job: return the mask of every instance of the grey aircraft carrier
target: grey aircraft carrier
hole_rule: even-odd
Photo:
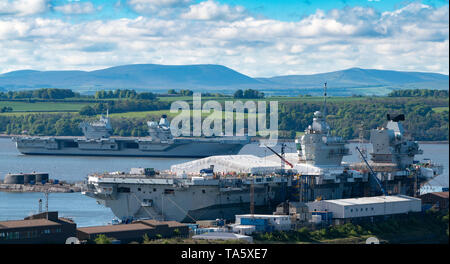
[[[61,155],[115,156],[138,156],[161,157],[205,157],[213,155],[236,154],[240,151],[242,147],[250,142],[249,136],[241,136],[205,137],[173,137],[170,130],[170,125],[165,116],[162,116],[160,122],[147,122],[148,128],[149,136],[145,137],[112,137],[112,129],[109,117],[102,115],[98,121],[90,123],[84,122],[80,124],[85,137],[70,137],[66,136],[44,137],[39,137],[21,136],[12,138],[16,143],[17,148],[22,154]]]
[[[156,172],[151,169],[133,169],[128,173],[118,172],[88,175],[85,194],[94,198],[101,204],[110,208],[121,221],[139,218],[154,218],[190,222],[198,220],[222,218],[233,219],[234,215],[251,211],[253,204],[255,212],[261,211],[272,212],[277,204],[288,199],[304,202],[323,199],[333,199],[396,194],[417,195],[420,186],[442,173],[443,167],[428,160],[420,162],[413,159],[416,154],[422,153],[417,142],[412,140],[405,132],[401,124],[404,119],[402,115],[392,118],[388,116],[387,126],[371,130],[370,142],[372,149],[370,161],[359,147],[356,151],[361,151],[361,162],[350,164],[342,162],[343,157],[351,152],[342,138],[331,135],[329,126],[326,121],[326,99],[322,111],[315,112],[312,124],[305,130],[305,134],[296,140],[298,152],[259,158],[252,155],[226,155],[209,157],[171,166],[171,170]]]

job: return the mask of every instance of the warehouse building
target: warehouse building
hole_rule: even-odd
[[[0,222],[0,244],[64,244],[69,237],[76,237],[76,225],[72,220],[58,217],[58,212],[45,212],[27,217],[23,220],[3,221]]]
[[[421,201],[422,199],[422,203],[426,208],[430,208],[433,207],[440,210],[448,210],[449,206],[449,193],[448,191],[446,192],[437,192],[427,193],[420,196]]]
[[[306,203],[311,212],[321,211],[319,212],[331,212],[335,224],[347,222],[346,220],[361,220],[366,218],[390,215],[405,214],[412,212],[421,212],[421,201],[420,199],[403,195],[395,195],[391,196],[384,196],[368,197],[344,199],[328,200],[317,201]]]
[[[104,235],[110,238],[120,241],[120,243],[142,242],[144,235],[147,235],[149,239],[154,239],[159,237],[164,238],[168,238],[176,236],[181,237],[188,237],[189,233],[188,226],[174,221],[141,220],[140,221],[136,221],[130,224],[122,224],[102,226],[84,227],[78,229],[78,240],[93,243],[96,238],[101,235]]]

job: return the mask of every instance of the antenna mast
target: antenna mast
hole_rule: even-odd
[[[45,193],[46,202],[45,207],[46,212],[48,212],[48,198],[49,194],[47,190]]]
[[[326,103],[327,93],[327,82],[325,82],[324,85],[324,99],[323,114],[324,118],[326,117],[327,113]]]
[[[361,123],[359,127],[359,147],[361,151],[361,161],[363,161],[363,159],[367,159],[367,151],[364,145],[364,123],[362,120]]]
[[[250,213],[252,218],[254,218],[254,179],[253,176],[251,180],[250,191]]]

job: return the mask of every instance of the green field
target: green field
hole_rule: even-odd
[[[210,100],[214,100],[219,102],[230,101],[244,101],[242,102],[251,101],[271,101],[288,102],[292,101],[293,102],[323,102],[323,96],[300,96],[296,97],[278,96],[273,96],[267,97],[263,99],[236,99],[231,96],[228,97],[201,97],[202,102]],[[326,101],[333,102],[353,101],[362,100],[367,100],[368,97],[328,97]],[[166,102],[183,101],[192,102],[192,96],[175,96],[173,97],[158,97],[159,100]]]
[[[448,112],[449,111],[449,107],[436,107],[431,109],[433,110],[433,111],[437,113],[443,112],[446,111]]]
[[[37,102],[33,103],[25,102],[3,101],[0,101],[0,108],[7,107],[12,107],[13,112],[76,112],[80,110],[83,106],[91,104],[89,103],[78,103],[66,102],[68,103],[60,102]]]
[[[165,114],[170,118],[177,116],[180,114],[182,114],[181,111],[176,113],[171,113],[170,110],[157,110],[155,111],[144,111],[134,112],[118,113],[110,114],[111,117],[128,118],[145,118],[149,119],[154,118],[158,118],[162,115]],[[202,118],[210,116],[213,117],[211,118],[216,117],[220,118],[220,113],[213,113],[215,114],[207,113],[201,113]],[[190,116],[193,116],[194,113],[197,113],[201,111],[199,110],[190,110]],[[249,114],[245,113],[244,115],[244,119],[247,119],[249,115],[252,116],[256,116],[256,114]],[[224,114],[225,112],[226,111],[222,111],[222,117],[225,118]],[[236,120],[236,113],[235,115],[234,114]]]

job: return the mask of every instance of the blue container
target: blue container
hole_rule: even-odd
[[[59,180],[56,179],[52,182],[54,182],[54,184],[59,184]]]
[[[44,186],[45,185],[47,181],[46,180],[42,180],[41,182]]]
[[[34,179],[33,181],[32,179],[29,183],[30,185],[34,185],[35,183]]]
[[[247,218],[246,218],[241,218],[241,225],[251,225],[255,226],[255,230],[258,231],[267,231],[268,227],[268,220],[266,219]]]
[[[321,220],[324,221],[330,222],[332,219],[332,212],[320,211],[315,211],[311,213],[313,214],[311,215],[319,215],[321,216]]]

